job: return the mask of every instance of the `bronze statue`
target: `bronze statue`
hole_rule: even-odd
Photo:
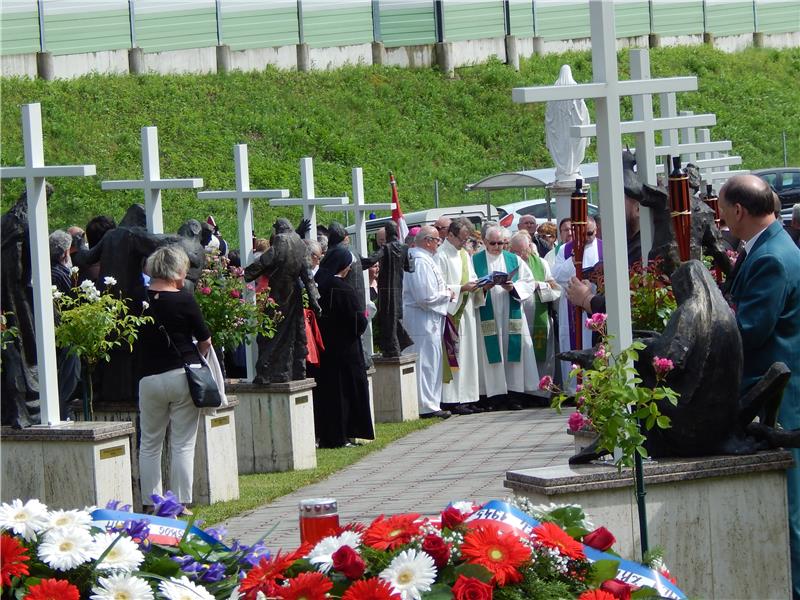
[[[305,358],[307,353],[303,307],[303,289],[307,292],[309,306],[319,316],[321,312],[318,302],[319,296],[314,280],[309,276],[310,254],[307,246],[285,218],[278,218],[273,227],[275,232],[271,240],[270,248],[245,269],[245,281],[252,281],[263,275],[269,279],[270,292],[282,317],[272,338],[258,337],[259,355],[254,383],[281,383],[305,378]]]

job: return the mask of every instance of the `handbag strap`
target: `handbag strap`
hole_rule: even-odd
[[[183,355],[173,341],[166,329],[163,325],[159,325],[159,330],[167,339],[169,345],[175,352],[183,363],[186,364],[186,361]],[[203,362],[203,358],[196,346],[193,347],[197,353],[201,363]]]

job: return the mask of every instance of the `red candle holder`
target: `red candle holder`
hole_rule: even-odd
[[[315,544],[325,537],[333,535],[339,527],[338,505],[336,499],[330,498],[302,499],[299,504],[299,520],[301,543]]]

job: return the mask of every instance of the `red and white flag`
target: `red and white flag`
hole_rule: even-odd
[[[389,177],[392,197],[391,202],[396,206],[392,211],[392,219],[396,222],[398,231],[398,238],[400,242],[403,242],[408,234],[409,230],[401,207],[398,194],[396,181],[392,172],[390,172]]]

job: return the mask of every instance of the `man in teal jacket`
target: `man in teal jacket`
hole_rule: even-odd
[[[785,390],[779,414],[779,422],[786,429],[800,429],[800,251],[775,217],[773,192],[767,183],[752,174],[732,177],[720,190],[720,213],[733,234],[744,241],[745,258],[739,266],[731,285],[731,302],[742,337],[744,362],[741,390],[746,391],[764,374],[773,362],[784,362],[791,370],[791,377]],[[800,600],[800,450],[792,449],[796,465],[787,471],[790,541],[794,600]]]

